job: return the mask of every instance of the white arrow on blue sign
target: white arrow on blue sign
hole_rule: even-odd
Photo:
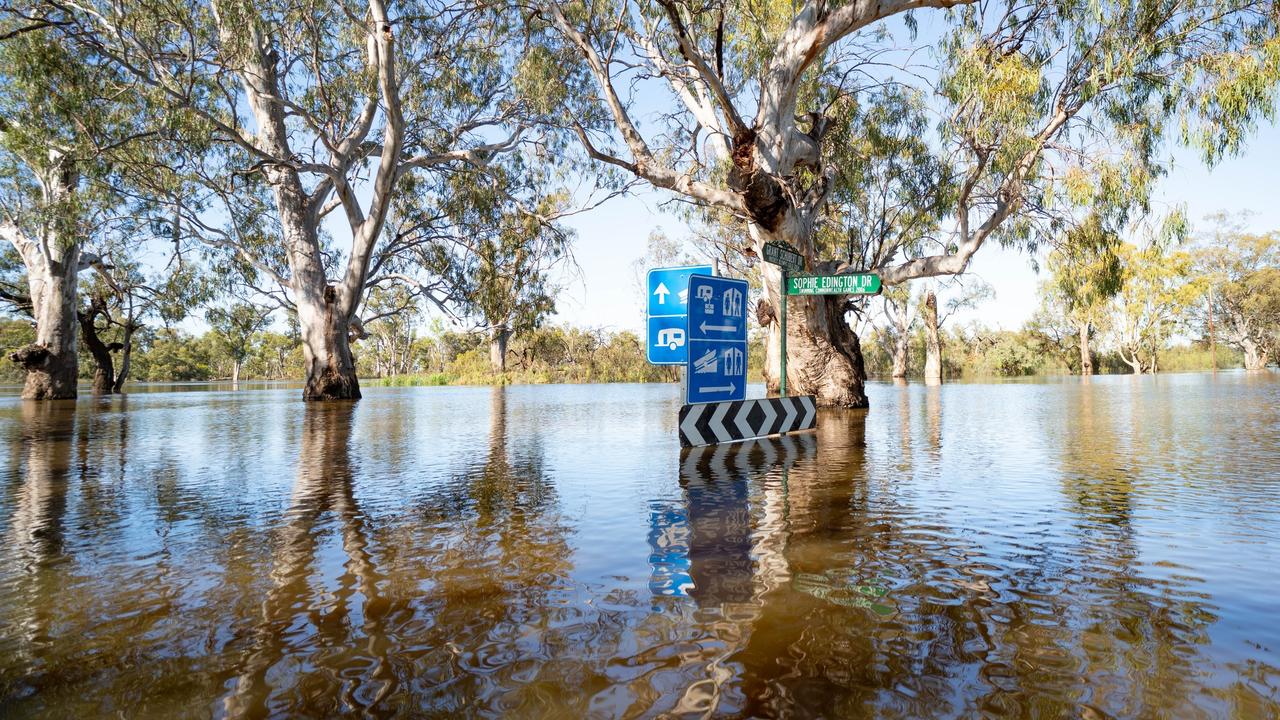
[[[745,399],[747,355],[746,331],[748,286],[747,281],[696,274],[689,279],[687,402],[691,404]]]
[[[686,323],[689,278],[695,274],[710,275],[713,269],[706,265],[649,269],[647,276],[647,325],[646,358],[652,364],[686,364],[688,356],[688,331]]]

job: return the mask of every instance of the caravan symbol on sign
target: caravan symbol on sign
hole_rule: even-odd
[[[646,359],[652,364],[686,364],[688,357],[686,320],[689,304],[689,278],[696,273],[708,275],[712,272],[711,266],[690,266],[688,267],[654,268],[647,272],[647,324]]]

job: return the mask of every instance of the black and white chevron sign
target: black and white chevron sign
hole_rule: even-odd
[[[753,438],[810,429],[816,425],[816,404],[813,396],[774,398],[684,405],[679,412],[679,430],[681,445],[688,447],[740,441]]]

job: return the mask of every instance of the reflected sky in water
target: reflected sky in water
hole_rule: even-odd
[[[871,386],[872,412],[821,412],[818,432],[682,452],[675,437],[676,387],[660,385],[370,389],[358,404],[303,405],[295,389],[154,393],[66,404],[0,399],[0,716],[234,717],[372,715],[559,717],[747,716],[1008,717],[1275,717],[1280,709],[1280,375],[1221,374],[985,385]]]

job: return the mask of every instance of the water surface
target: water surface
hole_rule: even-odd
[[[676,389],[662,385],[369,389],[357,404],[303,405],[296,389],[146,393],[66,404],[0,399],[0,715],[7,717],[226,717],[370,715],[556,717],[1276,717],[1280,712],[1280,385],[1277,375],[1219,374],[934,387],[873,385],[871,412],[822,412],[818,432],[681,453],[675,434]]]

